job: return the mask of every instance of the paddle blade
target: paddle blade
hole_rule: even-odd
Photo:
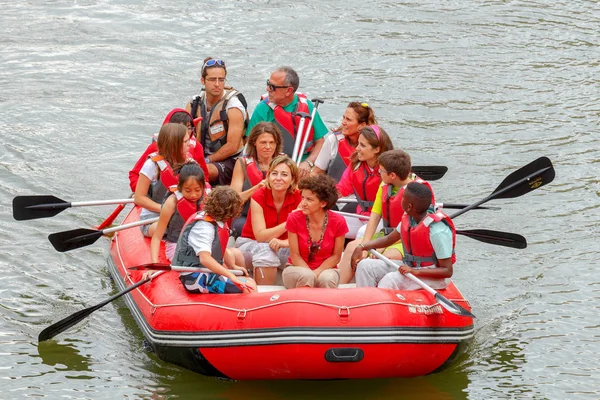
[[[104,305],[103,303],[100,307],[95,306],[81,310],[49,326],[40,332],[38,336],[38,342],[42,342],[50,339],[62,332],[68,329],[78,323],[84,319],[93,312]]]
[[[413,166],[411,171],[424,180],[429,181],[433,181],[441,179],[445,174],[448,170],[448,167],[444,166]]]
[[[151,277],[150,277],[140,281],[124,290],[116,294],[104,301],[96,305],[79,311],[45,328],[38,336],[38,342],[41,342],[50,339],[81,321],[95,311],[101,308],[107,304],[124,295],[151,280]],[[157,272],[152,277],[155,277],[162,272]]]
[[[93,244],[99,238],[104,235],[102,231],[80,228],[72,230],[55,233],[49,235],[48,238],[55,249],[60,252],[64,252]]]
[[[148,269],[155,270],[171,270],[171,265],[167,263],[148,263],[146,264],[138,265],[136,266],[128,267],[129,270],[144,270]]]
[[[477,318],[472,313],[464,308],[458,304],[449,300],[440,294],[436,292],[435,297],[439,304],[441,305],[450,312],[454,314],[472,318]]]
[[[494,191],[492,195],[499,192],[504,191],[493,198],[513,198],[521,196],[553,181],[555,177],[555,172],[551,160],[546,157],[541,157],[536,160],[515,171],[506,177],[502,182]],[[515,186],[507,190],[511,185]]]
[[[70,207],[71,203],[65,201],[54,196],[48,195],[33,195],[31,196],[16,196],[13,200],[13,215],[14,219],[19,221],[26,220],[51,217],[61,212],[65,209]]]
[[[490,244],[519,249],[525,249],[527,246],[527,241],[523,236],[516,234],[505,232],[479,229],[477,230],[457,230],[457,234],[469,237],[476,240]]]

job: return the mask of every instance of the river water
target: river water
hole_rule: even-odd
[[[88,399],[142,398],[163,399],[217,399],[388,398],[451,399],[532,398],[541,399],[600,398],[600,371],[597,360],[600,349],[600,278],[597,274],[600,226],[599,42],[600,10],[594,1],[369,1],[182,1],[80,0],[44,1],[1,1],[0,29],[0,128],[3,136],[0,157],[0,399],[34,397]],[[293,66],[301,75],[301,91],[326,100],[319,110],[330,129],[337,125],[348,101],[368,101],[398,146],[410,151],[414,164],[448,165],[449,173],[434,185],[437,198],[447,202],[473,202],[488,195],[509,173],[543,155],[551,159],[557,172],[555,181],[517,199],[491,201],[500,211],[472,211],[454,221],[460,229],[492,229],[520,233],[528,239],[529,248],[515,251],[459,237],[454,280],[474,307],[476,335],[466,352],[448,371],[417,379],[317,382],[225,382],[203,377],[164,363],[143,348],[141,334],[123,302],[114,302],[50,342],[37,345],[37,333],[60,318],[109,297],[115,290],[106,268],[107,240],[69,253],[56,253],[45,238],[49,233],[98,225],[113,207],[72,208],[52,218],[18,222],[11,216],[11,200],[15,195],[52,194],[71,202],[128,197],[127,172],[171,108],[182,105],[201,89],[198,80],[203,58],[209,55],[227,60],[230,84],[244,92],[253,110],[272,70],[283,63]]]

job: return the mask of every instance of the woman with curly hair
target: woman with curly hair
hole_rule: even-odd
[[[172,261],[174,265],[183,266],[208,268],[211,272],[188,272],[180,274],[180,279],[186,289],[192,293],[249,293],[256,290],[256,284],[251,278],[237,278],[230,269],[244,269],[235,265],[234,256],[226,248],[229,237],[229,230],[226,222],[240,214],[242,203],[239,194],[229,187],[219,186],[210,192],[205,201],[204,211],[196,214],[186,223],[177,244],[177,248]]]
[[[299,185],[302,195],[300,206],[301,212],[292,213],[288,218],[286,225],[289,239],[290,253],[288,264],[283,273],[283,281],[286,288],[305,287],[314,287],[337,288],[339,281],[339,275],[337,267],[342,255],[345,238],[348,228],[344,218],[331,210],[338,198],[335,180],[328,176],[320,176],[303,179]]]

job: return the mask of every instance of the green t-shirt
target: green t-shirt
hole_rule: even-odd
[[[275,122],[274,110],[264,101],[261,101],[256,107],[253,112],[245,135],[248,136],[255,125],[260,122]],[[314,136],[315,141],[324,137],[328,132],[328,130],[317,111],[313,122]],[[295,111],[299,100],[298,96],[296,94],[293,101],[285,107],[283,107],[286,112],[291,112]],[[309,113],[312,113],[314,106],[309,100],[308,105]]]

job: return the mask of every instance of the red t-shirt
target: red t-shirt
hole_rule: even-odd
[[[293,192],[287,192],[284,202],[279,213],[278,214],[275,207],[271,190],[265,187],[262,187],[254,192],[251,198],[257,202],[262,207],[265,221],[266,228],[272,228],[282,223],[287,219],[289,214],[297,208],[301,200],[301,191],[297,190]],[[245,224],[242,230],[242,237],[256,240],[252,226],[252,207],[250,207]],[[277,239],[287,239],[287,231]]]
[[[298,245],[301,258],[306,262],[311,269],[316,269],[328,258],[333,254],[335,243],[335,239],[340,236],[344,237],[349,230],[345,218],[329,209],[328,214],[328,220],[320,250],[316,253],[311,262],[308,262],[309,248],[308,242],[309,234],[306,221],[306,217],[304,213],[300,211],[291,214],[288,218],[286,225],[287,231],[297,234],[298,240]],[[292,263],[291,258],[288,258],[288,263]]]

